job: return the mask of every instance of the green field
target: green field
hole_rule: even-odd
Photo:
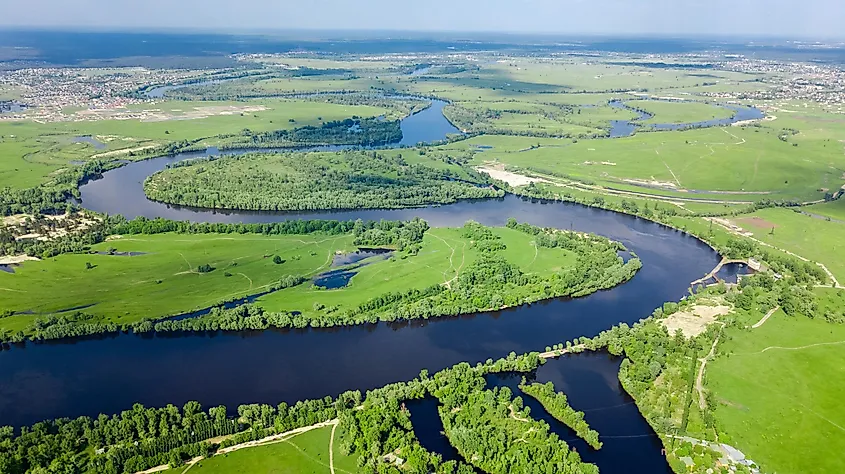
[[[230,473],[303,474],[327,474],[331,472],[329,450],[333,427],[324,427],[291,437],[283,441],[257,447],[242,449],[231,453],[219,455],[198,462],[190,468],[190,472],[203,474]],[[335,439],[333,456],[334,472],[342,474],[351,474],[358,471],[353,457],[342,455],[338,447],[339,443]],[[179,474],[186,468],[177,468],[167,471],[168,474]]]
[[[841,362],[845,356],[845,326],[828,323],[817,319],[791,318],[778,311],[762,326],[754,330],[726,329],[727,339],[720,347],[718,358],[707,366],[707,386],[712,392],[717,405],[715,412],[721,441],[735,446],[760,465],[763,472],[792,473],[839,473],[845,460],[845,416],[841,408],[840,394],[845,392],[845,370]],[[840,311],[845,301],[840,290],[834,298]]]
[[[810,147],[793,147],[777,139],[778,131],[763,128],[741,127],[720,127],[685,131],[643,133],[631,137],[608,140],[581,140],[577,141],[505,136],[483,136],[443,146],[452,150],[474,150],[479,144],[495,147],[475,155],[474,163],[493,161],[549,175],[568,176],[617,188],[664,195],[700,199],[750,201],[761,199],[795,199],[807,201],[823,198],[822,189],[838,189],[842,182],[841,173],[836,166],[845,165],[845,157],[841,152]],[[809,154],[807,149],[818,150],[818,154]]]
[[[326,290],[307,285],[303,285],[279,291],[263,297],[259,301],[262,306],[271,311],[301,311],[306,314],[313,311],[314,302],[342,310],[353,308],[374,296],[394,291],[414,288],[419,289],[452,281],[467,267],[479,257],[479,253],[462,234],[462,229],[436,228],[428,231],[425,236],[423,246],[418,255],[401,259],[394,259],[363,267],[347,287],[335,290]],[[518,266],[526,273],[547,276],[575,263],[575,256],[569,252],[535,246],[530,236],[515,230],[504,228],[491,228],[507,247],[502,254],[510,262]]]
[[[16,268],[14,274],[2,273],[0,283],[4,295],[3,310],[47,314],[70,308],[91,305],[86,311],[108,321],[124,323],[182,313],[210,306],[224,300],[259,293],[286,275],[312,275],[328,267],[335,252],[353,250],[351,235],[333,236],[191,235],[162,234],[125,237],[95,245],[92,250],[105,252],[112,248],[120,252],[143,252],[147,254],[138,256],[67,254],[41,261],[29,261]],[[28,326],[38,315],[22,314],[0,319],[0,327],[17,330]],[[198,267],[207,264],[216,269],[209,273],[198,273]],[[281,255],[287,261],[280,265],[272,263],[275,255]],[[94,268],[86,269],[86,263],[91,263]]]
[[[793,252],[803,257],[826,265],[840,282],[845,282],[845,261],[842,257],[845,252],[845,245],[841,242],[840,233],[845,230],[845,224],[807,216],[789,209],[778,208],[776,209],[764,209],[751,214],[732,218],[731,221],[742,227],[745,231],[752,232],[756,239],[782,249]]]
[[[809,206],[804,209],[807,212],[837,221],[845,222],[845,200],[839,198],[838,200]]]
[[[121,158],[126,153],[102,155],[111,152],[165,144],[173,141],[207,139],[202,143],[209,145],[219,144],[218,134],[237,134],[246,129],[256,132],[289,129],[357,116],[368,117],[378,116],[387,113],[385,109],[367,106],[341,105],[310,101],[299,101],[279,99],[259,99],[247,102],[190,102],[170,101],[162,103],[133,106],[132,110],[137,113],[144,110],[161,118],[148,121],[108,119],[101,120],[46,123],[22,122],[0,122],[0,189],[7,186],[19,189],[35,186],[49,180],[50,174],[75,162],[88,160],[92,157]],[[74,136],[92,135],[107,146],[97,150],[92,144],[74,143]],[[251,112],[238,112],[246,107],[262,108]]]
[[[734,114],[732,110],[725,108],[698,102],[679,102],[652,100],[634,100],[625,102],[626,105],[645,111],[655,116],[642,122],[646,124],[679,124],[699,122],[715,119],[723,119],[732,117]]]
[[[299,235],[267,236],[252,234],[159,234],[131,236],[112,240],[93,246],[94,251],[142,252],[146,255],[133,256],[66,254],[40,261],[29,261],[16,268],[14,274],[0,272],[0,287],[4,295],[2,310],[36,314],[18,314],[0,319],[0,329],[23,330],[40,316],[86,305],[83,311],[96,316],[97,320],[126,324],[149,318],[158,318],[208,307],[225,300],[260,293],[287,275],[312,277],[328,269],[335,253],[353,251],[353,236]],[[307,316],[316,314],[315,303],[340,310],[353,308],[373,297],[391,292],[423,288],[452,281],[480,255],[460,229],[438,228],[427,231],[419,254],[383,260],[361,268],[346,288],[332,290],[319,289],[308,282],[261,297],[257,302],[270,311],[299,311]],[[574,264],[574,255],[567,251],[536,247],[530,235],[507,228],[493,228],[494,232],[507,247],[501,254],[526,273],[546,276]],[[200,265],[209,265],[215,269],[208,273],[198,273]],[[276,254],[286,261],[282,265],[272,262]]]

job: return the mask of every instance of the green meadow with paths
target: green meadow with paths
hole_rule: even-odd
[[[845,369],[841,362],[845,356],[845,326],[827,322],[818,318],[790,317],[778,310],[765,324],[755,329],[727,329],[725,340],[720,346],[718,357],[707,366],[707,385],[716,404],[715,414],[721,441],[736,446],[761,466],[763,472],[793,473],[804,472],[837,472],[845,461],[845,415],[841,409],[840,395],[845,389]],[[822,304],[830,305],[840,312],[845,304],[845,294],[840,290],[824,290]]]
[[[4,311],[18,313],[0,319],[0,330],[23,331],[37,318],[74,308],[95,316],[97,321],[123,324],[184,313],[216,305],[222,301],[262,293],[285,276],[301,276],[309,279],[329,269],[336,254],[355,250],[352,235],[296,235],[266,236],[258,234],[158,234],[123,236],[92,246],[94,252],[140,252],[144,255],[130,256],[89,254],[65,254],[39,261],[28,261],[14,268],[15,273],[0,272],[0,289],[4,296]],[[362,267],[346,288],[328,290],[316,287],[310,281],[263,296],[256,303],[270,311],[299,311],[306,315],[317,312],[314,304],[341,309],[351,309],[375,296],[453,282],[461,272],[476,260],[480,253],[462,233],[462,229],[436,228],[427,231],[418,255],[397,254],[388,260],[374,259],[372,264]],[[490,228],[505,246],[502,255],[526,273],[547,276],[576,264],[574,253],[560,249],[538,247],[529,234],[506,228]],[[199,269],[205,264],[213,269],[205,273]],[[276,255],[283,263],[274,263]]]

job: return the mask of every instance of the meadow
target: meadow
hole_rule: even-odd
[[[761,327],[751,330],[727,328],[725,342],[720,345],[718,358],[707,366],[707,385],[716,403],[715,413],[721,441],[735,446],[760,465],[764,472],[793,473],[809,472],[820,473],[838,473],[845,462],[844,417],[839,396],[845,389],[845,369],[841,363],[845,353],[845,326],[801,317],[789,317],[779,310]],[[840,312],[845,301],[841,290],[828,290],[825,299],[833,299]]]
[[[724,119],[732,117],[734,114],[732,110],[726,108],[699,102],[680,102],[649,100],[633,100],[624,102],[626,105],[643,110],[653,115],[653,117],[642,122],[646,124],[677,124],[701,122],[716,119]]]
[[[389,111],[377,107],[344,105],[319,102],[281,99],[258,99],[246,102],[193,102],[171,101],[133,106],[129,109],[132,113],[156,115],[159,119],[145,121],[138,119],[123,120],[113,119],[41,123],[25,121],[0,123],[0,187],[27,188],[49,181],[51,173],[79,162],[98,157],[109,159],[126,157],[129,150],[160,145],[181,140],[202,140],[203,145],[211,146],[219,143],[218,135],[237,134],[246,129],[256,132],[289,129],[357,116],[370,117],[382,115]],[[74,137],[91,135],[106,146],[98,149],[90,143],[74,143]],[[248,107],[251,112],[236,112]]]
[[[328,474],[332,472],[343,474],[352,474],[358,471],[354,457],[344,455],[340,452],[338,439],[333,444],[333,459],[329,455],[331,437],[333,433],[331,425],[300,434],[281,441],[250,448],[243,449],[205,459],[189,467],[190,471],[203,474],[234,473],[300,474]],[[180,474],[189,468],[181,467],[168,470],[166,474]],[[330,466],[333,460],[334,471]]]
[[[85,312],[97,316],[98,320],[125,323],[183,313],[211,306],[224,300],[260,293],[287,275],[310,276],[329,266],[335,252],[353,250],[351,235],[332,236],[314,235],[296,236],[159,234],[126,236],[93,246],[93,251],[140,252],[144,255],[130,256],[90,254],[66,254],[40,261],[29,261],[16,268],[14,274],[0,272],[0,288],[4,289],[3,310],[35,314],[19,314],[0,319],[0,329],[22,330],[40,316],[86,305]],[[203,273],[198,270],[201,265],[209,265],[213,271]],[[273,259],[277,254],[286,261],[275,265]]]
[[[259,304],[269,311],[300,311],[307,315],[314,312],[314,302],[338,310],[351,309],[377,295],[408,289],[421,289],[434,285],[454,282],[460,273],[477,259],[480,253],[462,233],[462,229],[448,228],[429,229],[424,238],[422,248],[417,255],[395,257],[386,261],[362,267],[346,288],[328,290],[306,284],[272,293],[259,299]],[[546,276],[575,264],[575,255],[565,250],[537,247],[529,235],[507,228],[490,228],[507,248],[501,252],[508,261],[516,265],[525,273]]]
[[[189,312],[215,305],[223,301],[262,293],[287,275],[311,278],[330,268],[334,255],[355,250],[352,235],[296,235],[266,236],[254,234],[159,234],[126,236],[95,245],[93,251],[140,252],[144,255],[129,256],[90,254],[66,254],[40,261],[28,261],[14,268],[15,273],[0,272],[0,287],[4,295],[2,310],[20,313],[0,318],[0,330],[24,330],[39,317],[75,308],[95,316],[96,321],[123,324]],[[378,295],[451,282],[481,254],[462,233],[461,229],[438,228],[427,231],[418,255],[399,254],[387,260],[378,259],[361,268],[346,287],[333,290],[322,289],[308,282],[263,296],[256,303],[270,311],[300,311],[306,316],[318,313],[324,307],[338,310],[351,309]],[[530,235],[507,228],[493,228],[494,232],[507,247],[501,255],[527,273],[545,276],[575,264],[574,254],[565,250],[536,247]],[[206,265],[214,270],[203,272],[199,268]],[[274,256],[279,256],[284,263],[274,263]]]
[[[795,253],[811,260],[825,264],[840,282],[845,282],[845,261],[842,257],[845,246],[841,241],[840,234],[845,228],[843,223],[811,217],[789,209],[778,208],[776,209],[765,209],[730,219],[746,231],[752,232],[755,238],[770,245]]]
[[[794,199],[805,201],[822,199],[827,190],[839,188],[842,172],[837,168],[845,165],[845,158],[839,150],[827,149],[814,142],[796,148],[778,139],[778,131],[763,127],[717,127],[697,130],[640,133],[630,137],[607,140],[563,140],[502,136],[483,136],[443,146],[449,150],[474,150],[480,144],[494,147],[474,156],[474,163],[497,162],[512,167],[542,174],[571,178],[606,185],[610,187],[660,195],[715,200],[753,201],[763,199]]]

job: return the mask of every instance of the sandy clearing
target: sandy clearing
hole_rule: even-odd
[[[532,183],[541,182],[547,183],[550,181],[540,178],[535,178],[519,174],[506,171],[501,167],[483,166],[475,168],[478,171],[487,174],[493,178],[507,183],[511,186],[518,187],[527,185]]]
[[[679,329],[686,338],[698,336],[706,330],[707,326],[715,322],[719,316],[728,314],[733,309],[729,306],[722,305],[716,306],[695,305],[686,311],[679,311],[660,321],[667,329],[670,334],[675,334]]]
[[[675,189],[679,189],[679,186],[672,182],[664,181],[660,181],[653,178],[651,180],[633,179],[622,179],[621,181],[639,186],[654,187],[668,188]]]
[[[736,225],[740,226],[744,224],[754,228],[763,229],[770,229],[779,227],[777,224],[770,222],[760,217],[756,216],[752,216],[750,217],[736,218],[733,220]]]
[[[22,263],[26,261],[38,261],[38,258],[26,255],[15,255],[11,256],[0,256],[0,265],[5,265],[18,264]]]

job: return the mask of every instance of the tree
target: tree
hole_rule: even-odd
[[[279,255],[275,255],[273,259],[274,264],[281,264],[285,262]]]

